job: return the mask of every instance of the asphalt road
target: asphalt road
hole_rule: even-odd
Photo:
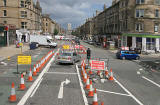
[[[160,105],[159,96],[160,98],[160,74],[156,72],[153,72],[138,63],[141,61],[121,60],[116,59],[115,54],[101,48],[95,47],[82,42],[85,47],[90,47],[92,52],[92,59],[102,58],[109,59],[108,65],[108,69],[112,68],[115,80],[116,81],[110,81],[106,79],[104,83],[101,83],[100,77],[96,75],[93,76],[89,79],[95,80],[93,83],[93,87],[97,89],[98,100],[99,104],[104,101],[104,105]],[[77,67],[81,62],[76,63],[76,65],[62,65],[56,63],[56,57],[53,57],[49,63],[46,66],[43,71],[37,79],[38,82],[35,84],[35,88],[33,88],[31,94],[28,95],[28,97],[22,98],[22,96],[26,95],[30,89],[29,87],[26,91],[22,92],[18,92],[18,96],[19,98],[17,103],[8,103],[6,97],[9,92],[7,89],[9,89],[10,84],[9,84],[12,79],[16,79],[13,81],[18,81],[18,78],[13,78],[13,74],[6,72],[2,77],[2,73],[0,76],[0,103],[3,105],[13,105],[17,104],[21,100],[26,100],[23,105],[92,105],[92,101],[93,99],[87,96],[88,91],[85,90],[84,87],[85,84],[81,85],[82,81],[79,73],[82,69]],[[59,43],[60,45],[64,44],[68,44],[71,42],[66,42],[60,41]],[[32,83],[27,83],[27,86],[31,86],[36,82]],[[67,79],[68,83],[64,83]],[[58,51],[55,49],[55,53]],[[46,50],[41,52],[47,52]],[[87,102],[89,103],[84,103],[84,101]]]

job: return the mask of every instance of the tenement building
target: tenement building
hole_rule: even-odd
[[[113,0],[113,2],[111,6],[105,9],[100,13],[92,19],[94,24],[93,28],[94,32],[96,29],[97,33],[96,34],[101,37],[105,35],[105,39],[100,41],[104,44],[105,40],[107,45],[107,41],[114,41],[116,47],[126,46],[135,49],[133,48],[138,48],[142,49],[142,51],[152,52],[156,50],[159,51],[160,49],[160,4],[160,0]],[[95,20],[98,22],[94,22]],[[97,35],[92,35],[95,36]]]
[[[13,25],[15,27],[17,36],[17,39],[21,41],[27,42],[29,39],[29,34],[31,34],[40,33],[41,31],[42,25],[41,21],[42,17],[42,9],[38,0],[36,1],[38,2],[34,3],[33,0],[0,0],[0,23],[5,25],[6,26]]]

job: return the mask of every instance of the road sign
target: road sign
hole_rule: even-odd
[[[81,50],[84,48],[83,45],[81,45],[79,46]]]
[[[31,56],[18,56],[17,61],[18,64],[31,64]]]
[[[79,49],[79,45],[75,45],[75,48],[78,49]]]
[[[19,43],[19,44],[22,48],[23,44],[23,43]]]
[[[105,62],[103,61],[91,60],[91,69],[94,70],[105,70]]]
[[[70,49],[70,46],[68,45],[63,45],[63,49]]]

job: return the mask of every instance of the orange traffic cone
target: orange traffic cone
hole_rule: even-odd
[[[93,74],[92,70],[89,70],[89,74],[92,75]]]
[[[97,96],[96,89],[95,87],[94,98],[93,96],[93,101],[92,105],[98,105],[98,101]]]
[[[101,71],[99,69],[97,72],[98,77],[99,76],[100,76]]]
[[[101,102],[101,105],[104,105],[104,102]]]
[[[87,81],[87,75],[84,71],[84,77],[83,82],[86,83]]]
[[[92,84],[92,80],[90,80],[90,89],[88,95],[88,96],[93,97],[94,94]]]
[[[21,81],[20,85],[19,90],[25,90],[25,86],[24,81],[23,74],[21,74]]]
[[[28,81],[31,82],[33,81],[31,68],[30,66],[29,78],[28,76]]]
[[[86,87],[85,87],[88,91],[90,88],[90,81],[88,76],[87,78]]]
[[[109,78],[108,74],[109,74],[107,69],[106,71],[105,69],[105,74],[106,78]]]
[[[33,75],[34,76],[36,76],[37,75],[36,70],[36,68],[34,64]]]
[[[113,75],[112,69],[111,67],[110,74],[109,80],[113,81],[114,80]]]
[[[15,89],[14,83],[12,83],[11,94],[9,98],[9,101],[12,102],[16,102],[16,98]]]
[[[39,64],[37,62],[36,68],[36,72],[39,72]]]

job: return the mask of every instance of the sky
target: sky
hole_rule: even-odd
[[[103,6],[105,3],[108,8],[111,4],[112,0],[39,0],[42,8],[42,12],[46,14],[50,14],[50,17],[58,23],[64,28],[66,29],[67,28],[67,24],[70,23],[72,24],[72,28],[76,28],[84,23],[87,18],[93,17],[93,13],[94,15],[96,10],[102,11],[103,10]]]

